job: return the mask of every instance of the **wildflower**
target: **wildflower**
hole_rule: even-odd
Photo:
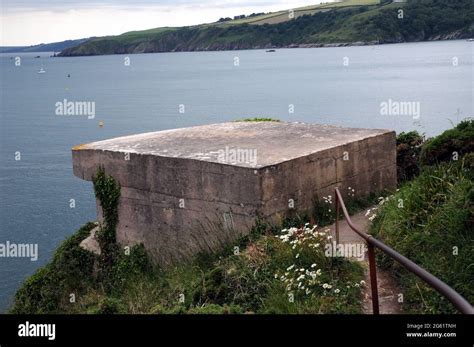
[[[277,277],[278,279],[278,274],[276,272],[274,275],[275,280]]]
[[[336,294],[340,293],[340,290],[339,289],[335,289],[334,291]]]
[[[311,266],[311,268],[313,268],[317,266],[314,262]]]
[[[300,254],[298,254],[300,253],[296,254],[295,258],[299,258]]]
[[[290,266],[285,270],[289,271],[292,270],[295,266],[295,264],[294,264]]]
[[[360,285],[364,286],[366,283],[364,280],[361,280],[360,283]]]

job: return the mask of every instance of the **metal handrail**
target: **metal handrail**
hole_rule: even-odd
[[[336,218],[336,241],[339,245],[339,219],[340,209],[342,209],[345,218],[350,228],[367,242],[371,285],[373,313],[379,314],[378,290],[377,285],[376,265],[374,247],[381,250],[411,272],[416,275],[450,301],[461,313],[468,314],[474,314],[474,308],[469,302],[452,288],[442,281],[419,266],[412,261],[397,252],[372,236],[360,231],[352,222],[338,187],[335,188]]]

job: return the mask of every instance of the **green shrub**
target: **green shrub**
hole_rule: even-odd
[[[32,276],[26,280],[17,292],[15,296],[14,306],[11,310],[12,313],[21,314],[56,313],[62,311],[61,305],[69,302],[69,295],[73,292],[76,296],[85,291],[94,282],[93,275],[94,255],[79,246],[80,242],[88,236],[91,230],[95,227],[95,223],[88,223],[63,242],[60,247],[56,250],[52,262],[40,269]]]
[[[88,223],[67,239],[61,244],[55,252],[51,265],[52,269],[56,274],[58,276],[64,278],[70,287],[80,288],[89,281],[92,281],[94,264],[96,256],[80,247],[80,243],[89,236],[92,229],[96,227],[96,223]]]
[[[397,178],[399,183],[412,179],[419,174],[420,167],[419,162],[419,157],[424,138],[416,131],[406,132],[408,133],[403,132],[398,135],[396,140],[397,148]]]
[[[63,289],[58,284],[54,273],[49,267],[45,267],[39,269],[36,273],[27,279],[16,293],[14,305],[10,312],[14,314],[30,314],[53,313],[57,311],[60,299]]]
[[[97,310],[97,311],[93,313],[100,314],[115,314],[126,313],[126,307],[120,300],[116,298],[106,297],[101,301]]]
[[[129,254],[126,253],[125,250],[118,252],[113,269],[111,272],[111,277],[110,281],[115,289],[119,286],[123,286],[125,282],[141,276],[145,273],[152,272],[153,270],[143,245],[139,244],[140,245],[135,245],[129,249]]]
[[[474,177],[474,152],[473,152],[466,154],[463,158],[464,166],[464,170],[470,175],[471,179],[473,175]]]
[[[420,155],[422,164],[427,165],[432,165],[437,163],[449,161],[453,160],[453,155],[458,154],[459,158],[466,154],[474,151],[474,119],[467,119],[462,121],[452,129],[446,131],[436,137],[427,140],[423,147]]]

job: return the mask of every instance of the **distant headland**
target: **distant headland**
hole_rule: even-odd
[[[210,51],[227,50],[341,46],[460,39],[468,39],[474,37],[474,3],[470,0],[448,2],[436,0],[420,1],[362,0],[344,0],[271,13],[255,13],[248,15],[239,15],[232,18],[221,18],[214,23],[183,27],[165,27],[139,31],[128,32],[118,36],[96,37],[62,50],[59,56],[78,56],[189,51]]]

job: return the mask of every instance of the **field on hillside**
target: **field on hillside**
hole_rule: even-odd
[[[249,24],[257,25],[281,23],[304,15],[312,15],[318,12],[323,12],[334,8],[338,8],[356,6],[376,5],[380,4],[380,0],[344,0],[342,1],[325,3],[296,8],[293,11],[294,18],[290,18],[290,10],[287,10],[263,14],[258,16],[239,19],[218,23],[218,25],[226,25]]]

